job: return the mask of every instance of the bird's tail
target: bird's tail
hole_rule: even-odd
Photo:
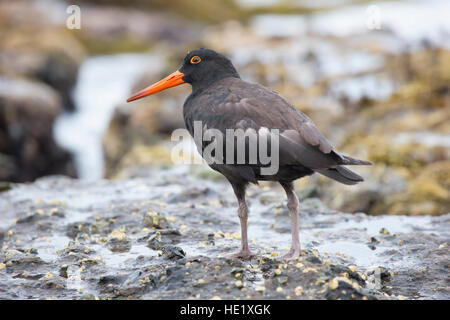
[[[314,170],[321,174],[339,182],[348,185],[353,185],[363,181],[363,178],[354,172],[342,166],[337,166],[336,168],[332,168],[320,170]]]
[[[368,161],[361,160],[352,158],[348,156],[342,155],[343,161],[342,165],[371,165],[372,163]]]

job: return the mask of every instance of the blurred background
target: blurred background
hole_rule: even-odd
[[[17,182],[30,182],[47,175],[64,175],[84,179],[123,179],[136,176],[149,167],[172,168],[170,135],[174,129],[183,128],[182,105],[190,90],[190,86],[181,86],[131,104],[125,104],[125,99],[132,93],[164,77],[178,68],[187,51],[200,47],[207,47],[228,55],[244,79],[266,85],[277,91],[310,116],[320,129],[339,150],[357,158],[372,160],[374,166],[356,169],[367,180],[358,186],[348,187],[317,176],[297,181],[296,188],[301,199],[318,196],[328,207],[348,212],[364,212],[371,214],[440,215],[450,211],[450,14],[450,0],[367,1],[361,0],[148,0],[75,0],[70,2],[51,0],[1,0],[0,5],[0,190],[7,190]],[[188,172],[201,178],[224,179],[204,165],[191,165]],[[69,29],[66,24],[73,11],[67,12],[69,5],[79,5],[81,29]]]

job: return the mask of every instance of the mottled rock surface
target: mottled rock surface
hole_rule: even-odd
[[[141,171],[138,177],[121,180],[89,182],[60,177],[47,177],[27,185],[13,185],[11,190],[0,193],[0,299],[28,299],[56,298],[61,299],[179,299],[183,298],[206,299],[260,298],[267,299],[450,299],[448,274],[449,270],[450,215],[409,217],[405,216],[368,216],[362,213],[348,214],[327,209],[315,198],[305,198],[301,208],[301,237],[304,253],[298,260],[282,261],[278,258],[288,250],[290,237],[290,223],[284,195],[277,186],[250,187],[248,200],[250,207],[249,227],[250,246],[259,256],[249,261],[230,259],[226,255],[238,250],[240,243],[235,200],[230,186],[224,181],[200,179],[188,169],[181,166],[175,169],[152,169]]]

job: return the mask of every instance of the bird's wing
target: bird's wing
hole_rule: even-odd
[[[311,120],[304,114],[276,92],[257,84],[251,84],[235,78],[227,78],[212,87],[199,97],[198,103],[207,107],[198,112],[196,117],[205,127],[218,129],[224,134],[226,129],[232,129],[255,130],[258,134],[275,134],[271,129],[279,129],[279,145],[280,165],[293,165],[300,164],[311,169],[318,169],[331,168],[343,163],[343,158],[320,132]]]

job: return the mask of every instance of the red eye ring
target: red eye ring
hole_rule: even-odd
[[[197,64],[201,62],[202,61],[200,57],[199,56],[195,56],[191,58],[190,61],[191,64]]]

